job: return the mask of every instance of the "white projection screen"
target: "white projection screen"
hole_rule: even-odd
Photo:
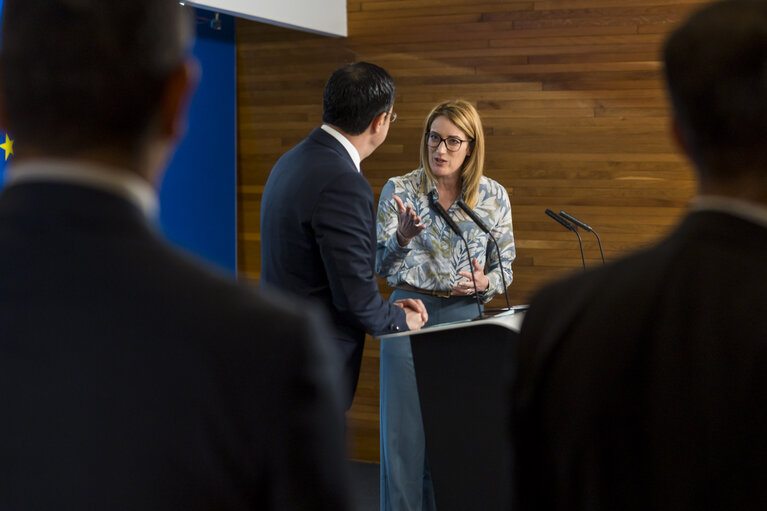
[[[346,0],[193,0],[180,3],[222,13],[291,28],[333,36],[347,37]]]

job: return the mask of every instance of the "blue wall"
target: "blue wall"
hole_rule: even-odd
[[[194,53],[201,63],[202,77],[199,87],[192,101],[187,135],[181,144],[165,176],[160,192],[161,224],[168,238],[234,274],[236,270],[236,58],[234,18],[221,15],[222,30],[211,30],[210,23],[213,13],[197,9],[197,36]]]
[[[234,18],[221,15],[222,30],[213,30],[209,23],[214,14],[203,10],[196,10],[197,30],[194,53],[201,65],[202,75],[199,87],[192,101],[187,135],[181,144],[166,174],[160,190],[160,224],[168,239],[232,273],[236,273],[236,61]],[[0,179],[4,174],[7,152],[0,148]],[[0,145],[5,142],[6,134],[0,131]],[[8,154],[8,163],[14,157]]]

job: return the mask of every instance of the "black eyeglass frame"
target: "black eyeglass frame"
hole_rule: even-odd
[[[465,140],[455,137],[450,136],[445,138],[442,137],[437,133],[433,131],[425,132],[424,136],[426,140],[425,142],[427,146],[435,150],[438,149],[441,144],[444,143],[447,150],[451,152],[456,152],[460,150],[462,146],[462,144],[466,142],[471,143],[475,140],[469,139]],[[448,144],[448,140],[457,140],[459,143],[455,149],[451,149]],[[429,138],[433,135],[441,140],[435,145],[430,145]]]

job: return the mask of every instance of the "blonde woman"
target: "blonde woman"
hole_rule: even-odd
[[[515,257],[510,203],[506,190],[496,182],[484,176],[484,139],[480,117],[473,105],[463,99],[438,104],[426,118],[421,146],[421,167],[407,174],[390,179],[383,188],[378,205],[376,272],[395,288],[391,299],[417,298],[422,300],[429,314],[429,325],[477,317],[476,292],[483,304],[504,291],[501,270],[505,271],[505,282],[512,282],[511,265]],[[381,401],[381,510],[434,510],[434,498],[428,466],[411,350],[409,340],[394,339],[381,341],[380,377]],[[502,266],[487,234],[480,230],[456,203],[460,198],[473,209],[490,229],[499,243]],[[468,257],[464,244],[435,210],[434,202],[438,202],[459,226],[469,244]]]

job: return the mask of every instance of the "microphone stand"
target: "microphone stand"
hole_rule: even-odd
[[[598,242],[602,263],[605,264],[605,260],[601,242],[601,240],[595,230],[588,225],[576,218],[562,210],[558,213],[562,217],[577,225],[583,229],[588,231],[594,234]]]
[[[575,228],[568,222],[549,209],[545,209],[545,213],[556,221],[561,225],[567,229],[575,233],[578,239],[582,260],[584,271],[586,268],[582,240],[579,234]]]
[[[433,192],[430,196],[430,200],[432,205],[437,212],[445,221],[454,233],[461,238],[465,246],[469,265],[469,271],[471,275],[475,291],[474,294],[476,300],[479,316],[475,319],[480,319],[484,317],[481,306],[480,300],[477,291],[476,282],[474,276],[473,267],[470,253],[468,243],[466,239],[457,224],[451,218],[443,207],[434,197]]]
[[[499,266],[501,274],[505,298],[507,308],[496,309],[487,312],[501,312],[511,310],[511,308],[505,276],[503,269],[501,254],[498,242],[490,230],[476,213],[460,198],[457,201],[459,206],[472,220],[478,227],[490,237],[494,244],[499,261]]]

